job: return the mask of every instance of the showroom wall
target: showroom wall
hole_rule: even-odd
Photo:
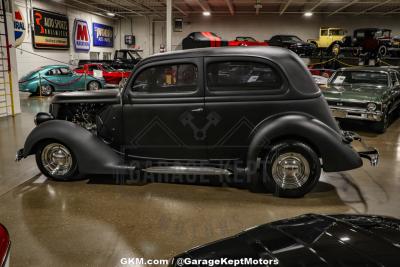
[[[92,22],[96,22],[112,26],[114,27],[114,33],[117,29],[115,27],[118,22],[118,20],[109,19],[105,17],[94,15],[67,7],[61,4],[56,4],[49,1],[39,1],[35,0],[33,3],[33,7],[55,12],[62,14],[67,15],[69,19],[70,41],[70,50],[42,50],[33,49],[32,42],[31,32],[28,26],[24,42],[18,48],[41,55],[42,57],[37,56],[17,49],[18,76],[20,77],[39,66],[51,64],[59,64],[59,63],[50,59],[55,59],[62,62],[69,63],[77,62],[80,59],[89,59],[89,52],[76,52],[73,43],[73,35],[74,19],[77,18],[82,19],[87,21],[91,35],[91,41],[92,39]],[[118,43],[114,42],[114,48],[110,48],[94,47],[92,42],[91,45],[90,52],[100,52],[100,58],[102,58],[102,52],[113,52]],[[16,0],[15,5],[19,8],[26,20],[27,13],[26,12],[26,2],[23,0]],[[45,57],[50,58],[48,59],[44,58]]]
[[[180,49],[182,39],[187,36],[190,32],[197,31],[212,31],[218,34],[225,39],[232,39],[237,36],[252,36],[260,40],[268,39],[275,34],[295,34],[305,40],[318,37],[320,26],[342,27],[348,30],[350,35],[355,28],[370,27],[386,27],[392,29],[395,35],[400,34],[400,25],[398,21],[399,16],[395,15],[389,16],[376,16],[372,17],[365,15],[356,16],[351,14],[346,16],[338,15],[329,17],[325,16],[324,17],[315,15],[310,18],[306,18],[300,15],[278,15],[240,16],[241,20],[236,16],[212,16],[208,17],[193,15],[184,18],[183,32],[173,32],[172,46],[174,50]],[[159,18],[154,18],[155,22],[153,24],[147,17],[133,17],[132,24],[128,23],[122,23],[122,32],[127,31],[131,32],[136,36],[136,40],[140,47],[144,49],[144,56],[151,55],[153,51],[158,52],[160,43],[164,39],[165,33],[165,23]],[[181,18],[178,13],[176,17]],[[153,30],[155,34],[153,39]]]

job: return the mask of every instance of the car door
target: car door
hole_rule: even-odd
[[[84,86],[83,85],[81,75],[76,74],[73,72],[67,67],[60,67],[58,76],[59,86],[63,91],[70,91],[80,89]]]
[[[207,158],[205,140],[201,130],[204,125],[204,91],[202,78],[203,74],[201,58],[190,58],[188,59],[159,61],[147,64],[136,70],[134,75],[127,85],[124,92],[123,115],[125,152],[130,156],[144,158],[177,160],[188,159],[192,160],[197,159],[203,160]]]
[[[208,154],[210,159],[239,159],[247,153],[249,141],[249,137],[256,125],[266,118],[285,108],[273,99],[281,97],[284,92],[282,73],[278,71],[276,66],[268,60],[255,57],[238,57],[209,57],[205,58],[205,72],[206,76],[205,95],[205,100],[207,128],[207,138]]]

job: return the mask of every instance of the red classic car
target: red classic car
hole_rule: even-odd
[[[231,41],[228,42],[228,46],[268,46],[268,43],[255,40],[253,37],[239,37],[241,36],[237,37],[236,36],[235,40]]]
[[[85,73],[89,75],[94,75],[94,70],[97,70],[102,71],[103,78],[105,79],[106,84],[111,85],[119,85],[122,81],[124,83],[131,73],[131,71],[120,71],[115,69],[110,66],[104,64],[96,63],[92,63],[90,64],[85,64],[82,66],[75,69],[74,68],[74,72],[83,74]]]

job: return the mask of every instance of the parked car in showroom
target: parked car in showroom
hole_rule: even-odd
[[[269,45],[283,47],[291,50],[296,53],[300,56],[310,56],[315,52],[316,48],[315,44],[305,42],[298,37],[294,35],[275,35],[268,41]]]
[[[89,90],[96,90],[104,88],[105,82],[103,78],[96,78],[92,76],[87,76],[75,73],[66,65],[46,65],[38,68],[28,73],[19,80],[19,91],[24,92],[28,92],[44,96],[50,96],[53,92],[64,91]]]
[[[345,30],[341,28],[321,27],[320,30],[318,39],[309,39],[308,42],[315,45],[316,48],[324,50],[334,55],[338,55],[340,53],[340,49],[343,45],[346,39],[346,30]]]
[[[244,36],[238,36],[233,40],[228,42],[228,46],[268,46],[268,42],[258,41],[252,37]]]
[[[379,28],[362,28],[354,30],[353,37],[349,36],[345,41],[343,46],[349,46],[354,47],[353,55],[359,56],[361,52],[366,52],[373,53],[382,57],[388,55],[389,49],[392,45],[391,29]]]
[[[126,175],[132,172],[177,175],[216,175],[222,177],[245,177],[252,190],[266,189],[280,197],[300,197],[311,191],[318,182],[322,169],[326,172],[343,171],[361,167],[363,163],[361,157],[368,159],[373,165],[377,164],[378,154],[375,149],[366,147],[364,151],[357,152],[349,145],[352,141],[361,139],[356,134],[341,131],[332,116],[326,101],[300,58],[286,49],[262,47],[228,47],[224,48],[208,48],[153,55],[138,63],[123,91],[107,90],[58,94],[53,98],[49,114],[39,113],[35,120],[37,125],[27,138],[24,147],[18,151],[17,161],[35,153],[38,166],[43,174],[57,180],[72,180],[87,174],[117,174]]]
[[[94,75],[94,71],[101,71],[103,77],[107,86],[118,86],[118,85],[122,86],[126,81],[129,76],[132,72],[130,71],[123,71],[117,70],[110,66],[105,64],[96,63],[93,63],[89,64],[85,64],[82,66],[75,69],[74,70],[75,73],[81,74],[85,74],[93,76]]]
[[[199,246],[173,257],[169,266],[293,266],[397,266],[400,249],[399,245],[400,237],[400,223],[398,219],[382,216],[345,214],[331,215],[306,214],[296,217],[277,221],[254,227],[232,236],[205,245]]]
[[[349,68],[343,68],[336,71],[330,79],[327,87],[323,92],[332,112],[334,117],[340,120],[359,120],[371,123],[372,128],[376,131],[381,133],[385,132],[389,125],[392,114],[399,108],[400,94],[399,73],[396,68],[378,67],[353,67]]]
[[[228,46],[228,41],[224,40],[216,34],[212,32],[192,32],[186,37],[182,40],[182,49],[204,48],[207,47],[215,47]]]

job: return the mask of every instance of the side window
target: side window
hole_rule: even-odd
[[[88,71],[99,70],[99,67],[96,65],[91,65],[88,67]]]
[[[328,36],[328,30],[321,30],[321,36]]]
[[[231,61],[227,62],[217,62],[208,64],[207,69],[207,86],[210,91],[237,91],[260,90],[267,90],[280,89],[283,82],[281,77],[277,71],[269,65],[257,62],[237,61]]]
[[[399,83],[398,82],[397,76],[395,72],[392,72],[390,73],[393,86],[395,86]]]
[[[132,89],[133,92],[150,93],[168,93],[172,92],[176,93],[183,92],[192,92],[197,90],[198,78],[198,73],[197,66],[193,64],[175,64],[173,65],[162,65],[148,68],[144,70],[139,74],[134,82]]]
[[[61,75],[67,75],[71,74],[71,70],[68,68],[60,68],[60,71]]]
[[[48,76],[61,75],[61,73],[60,69],[56,68],[57,69],[52,69],[47,72],[46,75]]]

